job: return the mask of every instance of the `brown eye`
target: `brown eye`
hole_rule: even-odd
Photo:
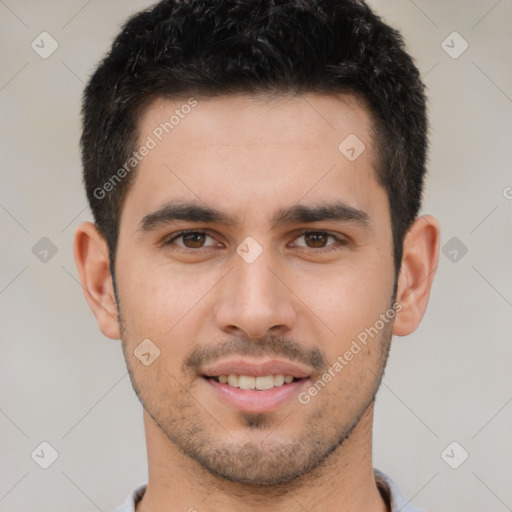
[[[311,249],[318,253],[338,250],[346,246],[348,242],[342,237],[336,236],[327,232],[319,231],[306,231],[301,234],[297,238],[294,245],[302,249]]]
[[[305,240],[309,247],[316,248],[320,248],[325,247],[329,237],[329,235],[325,233],[321,232],[310,232],[303,235]]]
[[[178,248],[187,249],[198,249],[207,248],[215,245],[215,240],[211,236],[204,232],[200,231],[185,231],[178,233],[173,237],[164,243],[167,246],[178,246]],[[205,244],[208,238],[212,240],[209,244]]]
[[[191,233],[187,233],[182,236],[183,242],[186,248],[201,248],[204,243],[206,234],[199,232],[193,232]]]

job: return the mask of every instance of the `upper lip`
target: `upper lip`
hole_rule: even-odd
[[[276,375],[280,374],[297,378],[309,377],[311,373],[305,367],[288,361],[273,359],[266,359],[252,360],[244,358],[233,358],[222,361],[204,367],[202,375],[210,377],[216,377],[220,375],[244,375],[257,377],[259,376]]]

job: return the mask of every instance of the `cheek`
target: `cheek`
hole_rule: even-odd
[[[218,279],[217,272],[199,273],[192,265],[188,268],[171,262],[156,263],[147,258],[140,258],[138,262],[134,258],[130,261],[125,261],[124,273],[119,280],[119,290],[122,308],[123,320],[131,332],[135,332],[139,336],[153,338],[165,346],[170,339],[174,339],[185,327],[191,335],[190,329],[198,328],[196,315],[201,309],[201,299],[206,296],[213,287]]]
[[[291,278],[294,291],[303,302],[302,308],[306,316],[316,323],[322,320],[331,331],[337,344],[345,344],[360,332],[375,323],[381,313],[385,313],[390,306],[393,284],[393,273],[391,259],[387,260],[376,258],[359,258],[355,257],[348,261],[327,266],[323,268],[319,266],[313,271],[304,267],[298,270]]]

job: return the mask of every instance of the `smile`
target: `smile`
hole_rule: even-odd
[[[222,384],[226,384],[232,387],[247,390],[258,390],[262,391],[282,386],[290,383],[297,379],[290,375],[286,375],[281,374],[261,376],[256,377],[248,375],[223,374],[216,377],[209,377]]]

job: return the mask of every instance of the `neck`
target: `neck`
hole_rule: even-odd
[[[353,512],[363,510],[370,512],[387,512],[388,508],[377,487],[373,472],[372,457],[373,402],[366,411],[347,439],[316,469],[297,480],[280,486],[251,487],[242,484],[234,483],[212,474],[195,461],[183,454],[164,434],[144,409],[144,418],[148,457],[148,485],[143,498],[136,508],[136,512],[161,512],[188,511],[259,512],[268,511],[270,507],[285,512],[296,511],[298,507],[307,510],[329,510],[343,512]]]

